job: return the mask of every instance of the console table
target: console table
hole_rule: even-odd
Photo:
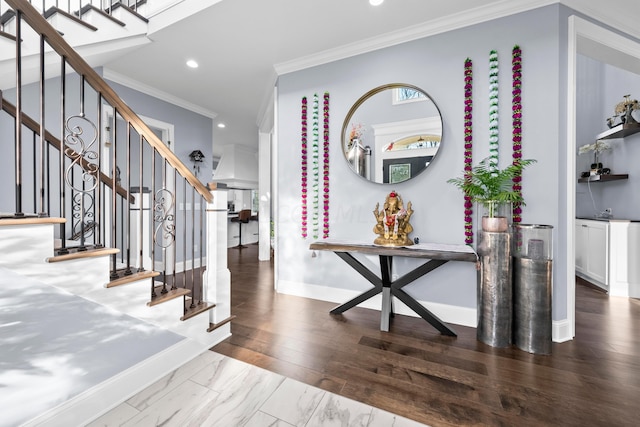
[[[372,284],[373,288],[342,304],[331,310],[330,314],[340,314],[382,292],[381,331],[389,331],[389,319],[392,314],[392,296],[396,297],[440,332],[445,335],[456,336],[455,332],[421,304],[405,292],[402,288],[437,268],[450,261],[476,262],[478,258],[472,248],[466,245],[457,245],[426,243],[403,247],[391,247],[345,241],[327,240],[312,243],[309,249],[332,251]],[[394,281],[392,279],[392,261],[395,256],[427,259],[429,260]],[[379,256],[381,273],[379,277],[355,258],[351,253],[359,253]]]

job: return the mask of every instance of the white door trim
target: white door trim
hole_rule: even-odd
[[[554,341],[566,341],[572,339],[575,335],[575,219],[576,197],[576,75],[576,57],[578,53],[586,55],[618,67],[627,69],[640,63],[640,44],[609,30],[576,16],[570,16],[568,23],[568,38],[567,123],[567,143],[566,147],[567,165],[566,235],[567,243],[567,274],[566,278],[567,288],[567,320],[562,330],[554,330]],[[640,74],[638,69],[629,70]]]

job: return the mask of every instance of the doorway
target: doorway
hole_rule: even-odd
[[[575,280],[575,241],[577,174],[576,160],[577,146],[577,90],[578,54],[583,55],[609,65],[638,74],[640,74],[640,44],[604,28],[572,15],[569,19],[568,50],[568,89],[567,116],[568,120],[567,131],[567,203],[566,207],[567,217],[566,231],[567,247],[567,268],[566,272],[567,294],[567,321],[562,324],[557,332],[558,340],[554,335],[555,340],[564,341],[572,339],[575,335],[575,297],[576,293]]]

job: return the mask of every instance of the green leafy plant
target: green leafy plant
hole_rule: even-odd
[[[450,179],[447,182],[457,187],[470,197],[472,201],[482,204],[487,211],[490,217],[494,217],[497,207],[506,203],[518,203],[524,206],[525,202],[520,192],[514,191],[512,188],[514,178],[519,177],[524,168],[536,162],[536,160],[530,159],[522,159],[515,163],[501,170],[490,170],[489,158],[485,158],[479,164],[472,168],[471,172],[466,176],[458,177]]]

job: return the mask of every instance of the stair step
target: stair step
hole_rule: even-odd
[[[183,321],[187,320],[209,310],[217,305],[213,303],[201,302],[193,308],[188,307],[189,303],[185,309],[185,314],[179,319]],[[192,298],[187,297],[187,300],[190,300]]]
[[[122,27],[127,25],[123,22],[110,15],[104,11],[96,7],[91,4],[87,4],[81,8],[80,12],[74,12],[74,15],[77,16],[79,15],[81,20],[88,22],[92,24],[91,19],[86,19],[85,15],[89,13],[94,13],[113,22],[114,23]]]
[[[155,287],[157,297],[153,297],[151,301],[147,302],[147,306],[152,306],[156,305],[190,294],[191,292],[190,290],[182,288],[173,289],[163,294],[161,293],[162,285]]]
[[[66,219],[62,218],[50,217],[24,216],[24,217],[0,217],[0,226],[28,225],[35,224],[58,224],[66,222]]]
[[[206,332],[211,332],[215,330],[236,318],[236,315],[232,315],[217,323],[211,323],[210,321],[210,325]]]
[[[52,6],[43,14],[44,18],[48,20],[53,17],[57,15],[62,16],[82,26],[91,31],[96,31],[99,29],[94,26],[67,12],[57,7]]]
[[[92,249],[81,250],[79,249],[68,249],[72,252],[66,254],[58,255],[50,257],[45,260],[50,263],[59,262],[77,259],[97,257],[105,256],[114,254],[119,253],[119,249],[115,248],[94,248]]]
[[[111,280],[106,286],[108,288],[119,286],[141,280],[158,276],[161,273],[154,271],[143,271],[139,272],[136,272],[132,274],[128,275],[123,275],[116,279]]]

